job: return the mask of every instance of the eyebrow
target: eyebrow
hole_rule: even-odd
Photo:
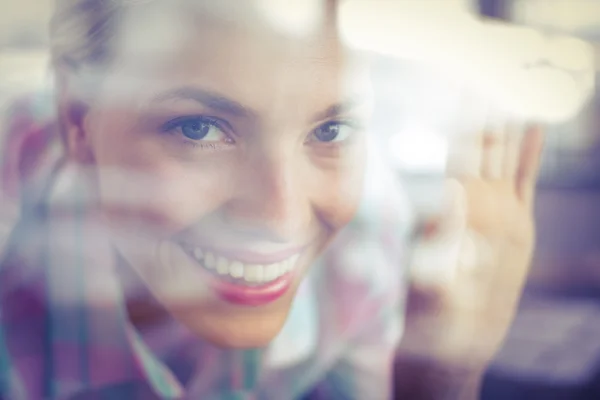
[[[160,103],[175,100],[192,100],[214,110],[235,116],[246,117],[255,117],[257,113],[235,101],[213,92],[203,89],[191,87],[180,87],[182,88],[173,89],[159,95],[152,99],[151,103]]]
[[[160,103],[175,100],[192,100],[216,111],[238,117],[244,117],[257,118],[258,114],[256,111],[244,106],[236,101],[216,93],[204,89],[193,87],[180,87],[160,94],[152,99],[150,103]],[[366,102],[358,98],[351,98],[331,106],[324,111],[316,114],[313,119],[316,122],[335,118],[347,113],[364,104]]]
[[[317,114],[314,119],[316,121],[321,121],[335,118],[348,113],[353,110],[365,104],[365,101],[362,101],[358,98],[352,98],[333,105],[328,108],[323,112]]]

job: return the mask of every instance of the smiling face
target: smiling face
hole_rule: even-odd
[[[362,67],[351,61],[330,31],[302,37],[286,37],[255,16],[256,21],[242,24],[196,15],[181,8],[166,13],[157,6],[146,6],[125,19],[122,35],[143,37],[145,33],[169,31],[161,40],[142,43],[122,39],[120,49],[81,125],[80,135],[70,135],[70,149],[83,154],[93,168],[103,212],[113,231],[112,239],[120,254],[131,264],[160,305],[199,336],[225,347],[251,347],[267,345],[281,329],[302,276],[331,239],[353,217],[361,194],[365,149],[364,126],[369,113],[368,79]],[[146,16],[153,16],[151,32]]]

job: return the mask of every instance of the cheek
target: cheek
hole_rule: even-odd
[[[319,186],[313,189],[313,193],[315,193],[315,204],[318,204],[318,212],[320,220],[335,232],[340,230],[351,221],[355,215],[359,205],[363,190],[365,158],[359,151],[350,160],[341,167],[320,174],[320,179],[313,182]]]
[[[108,174],[103,174],[100,179],[100,194],[103,209],[110,215],[123,221],[134,221],[138,224],[145,223],[165,231],[164,234],[169,234],[190,225],[218,207],[225,196],[223,185],[219,185],[218,176],[200,173],[192,173],[176,168],[166,168],[154,170],[134,171],[129,170],[125,175],[137,175],[137,178],[126,179]]]
[[[143,143],[124,145],[118,150],[96,153],[100,201],[105,214],[115,223],[122,226],[138,229],[160,230],[152,235],[167,236],[195,223],[204,216],[219,208],[226,199],[230,191],[228,181],[230,168],[223,161],[195,163],[183,163],[168,156],[162,151],[156,151],[155,146],[144,147]]]

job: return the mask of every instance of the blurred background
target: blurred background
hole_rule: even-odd
[[[534,261],[520,311],[503,348],[489,372],[484,389],[484,399],[600,399],[600,100],[594,84],[598,69],[597,56],[600,52],[600,0],[445,0],[442,7],[452,7],[476,17],[496,32],[495,37],[515,37],[505,45],[509,51],[514,43],[544,43],[524,52],[523,68],[547,67],[566,76],[570,86],[557,96],[561,101],[532,118],[547,122],[548,134],[537,198],[536,217],[538,240]],[[464,80],[453,79],[454,70],[442,62],[423,64],[414,59],[401,61],[381,56],[374,75],[378,96],[378,112],[385,116],[385,125],[377,128],[389,151],[387,156],[418,206],[416,212],[426,214],[436,207],[428,199],[435,199],[434,191],[443,175],[447,150],[447,136],[443,132],[456,127],[458,97],[465,94]],[[47,48],[47,24],[52,8],[52,0],[0,0],[0,111],[5,111],[14,99],[25,93],[51,93]],[[1,207],[1,215],[11,214],[10,203]],[[430,1],[430,9],[433,14],[440,2]],[[5,112],[0,112],[0,126],[4,126]],[[410,96],[398,97],[399,88]],[[521,116],[513,120],[522,123],[528,119]],[[489,103],[473,101],[483,108]]]

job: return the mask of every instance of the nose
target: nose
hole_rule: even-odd
[[[242,164],[242,169],[233,195],[226,208],[226,217],[228,224],[237,231],[261,240],[277,242],[295,242],[304,232],[310,221],[311,215],[311,206],[304,177],[306,172],[299,157],[292,154],[275,151],[259,151],[249,157]]]

